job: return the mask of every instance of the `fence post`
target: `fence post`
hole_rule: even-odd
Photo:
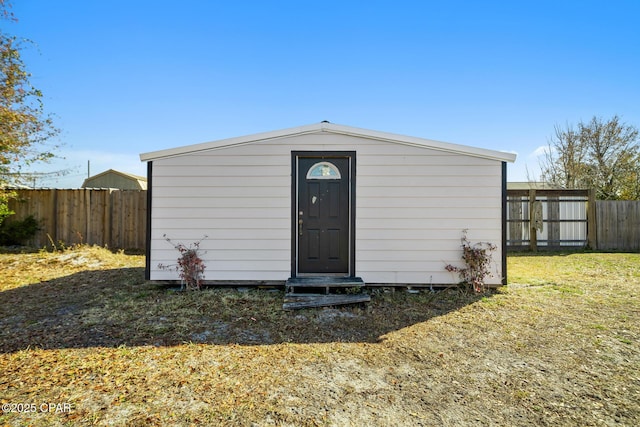
[[[589,248],[593,250],[597,250],[598,248],[597,227],[596,208],[596,192],[594,188],[590,188],[588,192],[587,213],[587,240]]]
[[[95,244],[97,242],[92,241],[91,213],[91,194],[92,194],[90,189],[85,189],[85,199],[86,197],[85,204],[86,215],[85,236],[85,243],[89,245]]]
[[[536,190],[532,188],[529,191],[529,218],[530,250],[533,252],[537,252],[537,231],[535,222],[535,218],[534,207],[536,199]]]

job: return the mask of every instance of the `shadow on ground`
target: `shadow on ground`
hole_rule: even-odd
[[[123,268],[108,270],[84,271],[60,278],[0,292],[0,351],[6,353],[31,348],[74,348],[154,345],[167,346],[191,343],[259,345],[283,343],[362,342],[378,342],[386,334],[458,309],[477,300],[479,296],[455,290],[410,294],[405,291],[387,292],[380,290],[372,290],[372,302],[362,306],[282,311],[283,295],[282,290],[265,290],[208,289],[198,292],[180,292],[144,282],[143,268]]]

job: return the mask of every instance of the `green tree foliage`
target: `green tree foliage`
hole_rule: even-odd
[[[22,168],[35,162],[50,160],[56,147],[46,149],[45,143],[57,135],[59,131],[54,127],[51,117],[44,112],[43,93],[31,85],[29,80],[31,76],[28,72],[20,54],[26,42],[15,36],[8,35],[4,30],[0,28],[0,221],[10,213],[6,204],[12,195],[6,188],[21,185]],[[10,24],[16,21],[10,9],[8,0],[0,0],[0,22]]]
[[[544,181],[560,188],[595,188],[597,199],[608,200],[640,200],[640,147],[638,143],[638,129],[621,122],[617,115],[606,121],[594,116],[588,123],[580,122],[576,127],[569,125],[563,128],[556,125],[554,137],[550,141],[545,156],[540,160],[541,177]]]

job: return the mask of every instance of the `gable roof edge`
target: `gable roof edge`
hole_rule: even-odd
[[[316,132],[320,130],[317,124],[302,126],[280,130],[259,133],[213,141],[195,144],[178,147],[140,154],[141,161],[148,161],[194,153],[224,148],[229,148],[254,143],[260,141],[270,140]]]
[[[320,132],[325,132],[363,138],[373,139],[393,143],[448,152],[501,161],[514,162],[517,155],[511,153],[480,148],[475,147],[408,136],[358,128],[326,122],[255,134],[196,144],[139,154],[141,161],[148,161],[213,150],[251,144],[257,142]]]
[[[415,137],[372,130],[367,130],[332,124],[333,133],[338,133],[350,136],[363,137],[393,143],[416,147],[448,152],[501,161],[514,162],[517,156],[514,153],[492,150],[470,146]]]

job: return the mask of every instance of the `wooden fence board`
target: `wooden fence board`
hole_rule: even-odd
[[[548,190],[544,189],[514,190],[508,189],[507,194],[507,219],[508,227],[507,248],[513,250],[527,250],[535,251],[539,249],[554,250],[577,248],[584,248],[588,244],[590,236],[595,235],[589,227],[588,222],[591,218],[587,213],[590,197],[590,190]],[[578,205],[576,209],[572,209],[573,205]]]
[[[68,189],[26,190],[16,190],[18,197],[10,202],[9,206],[16,214],[7,218],[6,222],[19,221],[32,214],[40,223],[41,229],[27,244],[34,247],[51,246],[52,242],[57,245],[61,243],[68,245],[79,243],[125,249],[145,249],[146,241],[146,202],[147,192],[143,190],[93,189]]]
[[[633,251],[640,251],[640,201],[596,201],[597,232],[598,250],[604,250]]]
[[[562,219],[560,215],[560,205],[559,196],[553,195],[547,197],[548,223],[548,245],[554,247],[561,246],[560,227],[560,220]]]
[[[523,197],[530,201],[538,196],[546,198],[547,212],[545,223],[547,230],[547,249],[571,249],[571,242],[576,243],[575,247],[584,247],[585,243],[568,240],[563,247],[560,224],[565,223],[585,223],[587,232],[586,241],[589,247],[599,250],[632,251],[640,251],[640,201],[607,201],[595,200],[595,192],[591,190],[508,190],[508,248],[519,250],[526,248],[526,238],[522,233],[524,226],[530,224],[530,213],[523,212],[519,207]],[[584,200],[584,212],[578,209],[560,210],[562,203],[582,204]],[[535,251],[537,244],[536,233],[531,230],[530,248]]]
[[[522,198],[519,196],[515,197],[508,197],[507,207],[509,211],[507,218],[514,219],[508,223],[509,229],[509,236],[511,241],[516,242],[519,246],[523,239],[523,227],[522,223],[523,213],[523,207]]]

